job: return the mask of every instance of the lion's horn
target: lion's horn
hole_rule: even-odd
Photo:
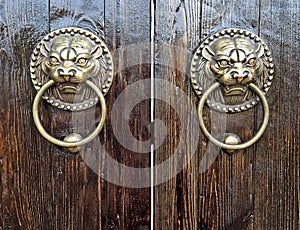
[[[102,55],[103,52],[101,47],[98,45],[91,51],[91,55],[95,56],[93,57],[97,59],[98,58]]]
[[[259,43],[258,47],[255,52],[257,56],[257,58],[259,58],[263,56],[264,54],[264,49],[262,45],[260,44]]]
[[[202,51],[202,56],[206,59],[210,61],[215,55],[214,51],[209,47],[207,46],[205,46]]]
[[[41,52],[43,56],[48,57],[49,51],[51,50],[47,47],[46,43],[43,43],[41,47],[40,52]]]

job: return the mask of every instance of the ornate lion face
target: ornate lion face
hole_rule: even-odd
[[[94,46],[88,39],[78,35],[73,36],[67,35],[63,35],[54,39],[50,48],[45,44],[41,47],[41,52],[44,56],[42,63],[42,71],[57,83],[55,88],[52,90],[55,95],[66,102],[71,102],[83,100],[87,90],[89,90],[85,87],[81,86],[88,78],[92,77],[96,78],[100,74],[101,68],[106,67],[101,64],[99,59],[102,54],[102,48],[98,45]],[[77,94],[81,96],[77,98],[69,94]]]
[[[113,58],[107,46],[99,37],[84,29],[73,27],[68,27],[55,30],[45,36],[35,48],[31,57],[30,69],[32,81],[37,91],[51,79],[56,83],[48,89],[43,96],[46,101],[56,107],[64,110],[77,111],[89,108],[98,102],[98,98],[94,91],[84,83],[88,80],[92,82],[101,90],[103,95],[106,95],[112,83],[114,72]]]
[[[45,72],[50,74],[50,76],[57,84],[58,89],[63,93],[77,93],[82,89],[82,84],[90,77],[96,76],[99,72],[99,65],[98,67],[96,61],[102,54],[102,49],[98,44],[95,48],[92,43],[80,36],[71,37],[65,34],[64,36],[54,39],[50,49],[44,45],[44,53],[46,58],[43,61],[43,69]]]
[[[216,81],[220,83],[220,87],[210,93],[207,98],[206,102],[209,107],[222,112],[234,113],[244,111],[256,105],[259,100],[253,91],[249,87],[250,83],[254,84],[265,93],[267,93],[271,84],[273,79],[274,69],[273,59],[267,45],[256,35],[251,32],[241,29],[229,28],[218,32],[205,39],[197,49],[192,58],[190,72],[192,85],[197,95],[201,97],[203,93],[211,87]]]
[[[255,47],[251,41],[242,37],[235,37],[231,38],[223,38],[216,41],[209,46],[205,47],[202,52],[202,56],[207,60],[205,71],[207,76],[212,76],[217,79],[222,86],[222,91],[226,102],[230,104],[235,103],[240,103],[246,100],[249,95],[249,91],[248,87],[249,83],[256,82],[258,77],[263,72],[263,66],[261,58],[264,53],[264,50],[262,46]]]

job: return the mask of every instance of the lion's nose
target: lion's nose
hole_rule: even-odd
[[[244,80],[244,79],[249,77],[250,72],[246,70],[235,70],[231,72],[231,76],[232,78],[237,80],[239,84],[240,83]]]
[[[71,79],[69,78],[75,77],[76,71],[73,69],[67,69],[69,70],[62,68],[61,68],[57,70],[59,76],[63,78],[64,78],[65,81],[69,81]]]

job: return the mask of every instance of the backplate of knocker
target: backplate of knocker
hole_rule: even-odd
[[[197,49],[192,59],[191,64],[190,71],[192,86],[195,92],[200,99],[198,107],[198,114],[201,129],[208,139],[215,145],[226,150],[230,153],[235,150],[246,148],[255,143],[263,134],[267,126],[269,119],[269,107],[265,96],[271,86],[274,75],[274,66],[272,57],[268,47],[258,36],[248,31],[241,29],[232,28],[222,30],[205,39]],[[262,103],[264,111],[264,118],[259,130],[250,141],[242,143],[238,137],[234,134],[229,134],[221,141],[211,135],[205,126],[203,119],[203,109],[205,104],[210,108],[223,113],[239,113],[252,108],[259,103]]]
[[[34,86],[37,92],[33,105],[33,118],[36,126],[40,133],[49,141],[55,144],[66,148],[69,152],[74,153],[79,151],[81,147],[96,137],[101,130],[105,122],[106,112],[106,106],[104,97],[107,93],[113,81],[114,69],[112,55],[105,43],[97,36],[86,30],[80,28],[70,27],[56,30],[50,33],[43,38],[34,49],[31,59],[30,68],[31,78]],[[60,140],[50,135],[42,126],[39,116],[39,104],[41,99],[43,99],[56,108],[67,111],[72,112],[80,111],[95,106],[99,101],[101,108],[101,114],[100,121],[96,128],[91,134],[84,138],[80,134],[72,133],[63,140]]]

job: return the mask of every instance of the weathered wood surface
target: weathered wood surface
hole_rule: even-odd
[[[300,8],[300,3],[297,1],[282,1],[274,0],[272,1],[264,1],[261,5],[260,9],[261,19],[261,27],[260,32],[264,40],[270,45],[276,66],[276,78],[271,93],[268,98],[270,105],[270,120],[268,131],[263,137],[262,141],[258,143],[254,163],[253,182],[256,195],[254,199],[255,216],[254,229],[300,229],[299,211],[300,203],[299,191],[300,181],[300,170],[299,166],[300,154],[300,123],[299,98],[300,80],[299,76],[300,50],[299,30],[300,20],[299,16]],[[259,120],[262,114],[258,114]]]
[[[197,153],[181,173],[167,182],[156,187],[155,194],[155,225],[157,229],[299,229],[299,223],[299,120],[299,44],[299,19],[296,15],[299,11],[299,3],[294,1],[258,1],[254,0],[238,1],[180,1],[156,1],[156,42],[169,44],[174,46],[164,51],[160,48],[156,49],[156,56],[160,57],[164,53],[175,65],[166,66],[156,65],[156,76],[172,82],[185,91],[193,104],[197,105],[198,101],[191,89],[189,78],[185,74],[183,62],[189,64],[188,56],[177,57],[178,49],[186,49],[188,54],[194,52],[199,43],[207,36],[223,28],[235,27],[246,29],[261,36],[270,47],[276,64],[276,79],[267,97],[271,110],[270,124],[264,135],[258,143],[247,149],[238,151],[234,156],[228,156],[221,152],[216,160],[205,172],[201,174],[203,156],[211,155],[217,150],[211,146],[200,132]],[[175,111],[167,104],[157,103],[155,112],[158,117],[166,121],[169,132],[163,147],[156,151],[156,165],[169,157],[180,143],[182,125],[185,132],[196,131],[192,124],[180,123],[177,113],[189,114],[185,104],[179,111]],[[212,122],[214,127],[221,127],[226,125],[226,131],[238,134],[244,140],[249,140],[258,129],[262,118],[262,107],[258,105],[256,109],[240,114],[221,116],[208,113],[207,126]],[[185,158],[189,159],[191,154],[189,144],[184,150]],[[177,159],[175,165],[167,165],[171,168],[181,163],[183,159]],[[193,143],[192,137],[186,136],[186,143]]]
[[[1,104],[0,144],[1,148],[1,229],[138,229],[149,228],[150,214],[150,197],[148,188],[134,189],[114,185],[102,179],[99,175],[106,172],[104,154],[98,147],[97,140],[87,145],[81,155],[74,155],[68,154],[62,149],[46,141],[37,131],[33,122],[31,110],[34,97],[36,93],[30,80],[29,71],[30,55],[35,46],[49,31],[68,26],[77,26],[90,30],[103,38],[113,53],[118,49],[124,49],[132,43],[148,42],[150,38],[149,32],[150,20],[148,1],[132,0],[119,2],[98,0],[94,1],[39,1],[0,1],[1,51],[0,57],[1,63]],[[121,63],[116,63],[117,67],[123,71],[117,73],[113,86],[106,98],[108,114],[106,124],[99,137],[108,153],[120,163],[134,167],[147,167],[149,163],[149,157],[136,154],[123,148],[114,137],[110,121],[110,113],[114,102],[117,97],[128,84],[148,76],[150,72],[148,61],[140,61],[134,66],[130,66],[126,69],[119,68]],[[41,119],[46,129],[54,136],[60,138],[70,132],[87,130],[91,131],[98,120],[92,110],[76,114],[76,120],[67,112],[59,111],[42,102],[40,108]],[[147,126],[149,122],[149,101],[136,106],[131,113],[130,126],[134,136],[138,139],[148,139]],[[93,153],[97,157],[93,160],[99,164],[92,171],[83,158]],[[127,56],[119,52],[118,59],[126,63]],[[119,182],[125,179],[120,174]],[[150,180],[150,176],[142,179]]]
[[[0,1],[0,118],[1,198],[0,207],[1,229],[150,229],[150,201],[154,198],[154,229],[299,229],[300,151],[299,147],[300,119],[299,106],[300,100],[299,65],[300,61],[299,30],[300,2],[292,0],[244,0],[209,1],[187,0],[155,1],[155,76],[157,80],[166,80],[174,84],[156,85],[155,90],[166,90],[160,94],[174,104],[180,101],[177,96],[181,88],[187,97],[179,109],[175,109],[167,103],[159,100],[155,100],[155,118],[165,122],[166,133],[156,131],[154,140],[165,140],[155,152],[155,165],[163,164],[181,145],[180,153],[173,163],[167,163],[163,175],[155,173],[155,182],[163,182],[155,187],[155,196],[150,198],[150,188],[128,188],[111,184],[97,175],[108,172],[105,156],[97,141],[87,145],[82,155],[72,155],[46,141],[37,131],[33,123],[31,111],[33,99],[36,93],[31,82],[28,69],[31,52],[39,40],[51,30],[68,26],[78,26],[88,29],[102,37],[114,53],[117,72],[114,83],[106,99],[108,111],[106,124],[99,137],[107,152],[119,162],[131,167],[144,168],[150,165],[150,155],[137,153],[126,149],[116,138],[113,129],[123,131],[123,127],[114,127],[110,120],[113,104],[126,87],[133,83],[150,77],[150,61],[147,44],[150,40],[150,2],[145,0],[106,1],[102,0],[62,1],[57,0],[45,1],[30,0],[10,1]],[[191,88],[188,72],[191,55],[206,36],[220,29],[229,27],[237,27],[249,30],[259,35],[271,49],[276,67],[275,81],[267,97],[270,107],[270,123],[262,139],[253,146],[229,156],[221,152],[214,161],[213,154],[217,150],[211,146],[194,122],[190,109],[197,106],[198,100]],[[45,128],[55,136],[62,137],[67,133],[82,129],[91,130],[97,121],[92,110],[80,113],[75,121],[67,112],[59,111],[41,102],[40,111]],[[261,105],[243,114],[220,116],[206,111],[206,125],[218,128],[226,123],[227,131],[239,134],[245,140],[251,138],[257,130],[262,119]],[[130,114],[130,130],[138,141],[136,146],[141,148],[150,137],[148,126],[150,122],[150,101],[146,100],[136,106]],[[100,153],[93,155],[98,166],[92,170],[83,158],[92,153]],[[116,182],[121,184],[129,178],[119,167],[120,177]],[[207,155],[214,162],[208,169],[202,172],[208,164],[201,162]],[[143,93],[150,96],[150,85],[143,88]],[[146,185],[150,180],[150,175],[142,178]],[[198,145],[195,156],[190,151]],[[176,170],[183,168],[183,172],[177,174]],[[127,139],[127,133],[123,133],[123,140]]]

